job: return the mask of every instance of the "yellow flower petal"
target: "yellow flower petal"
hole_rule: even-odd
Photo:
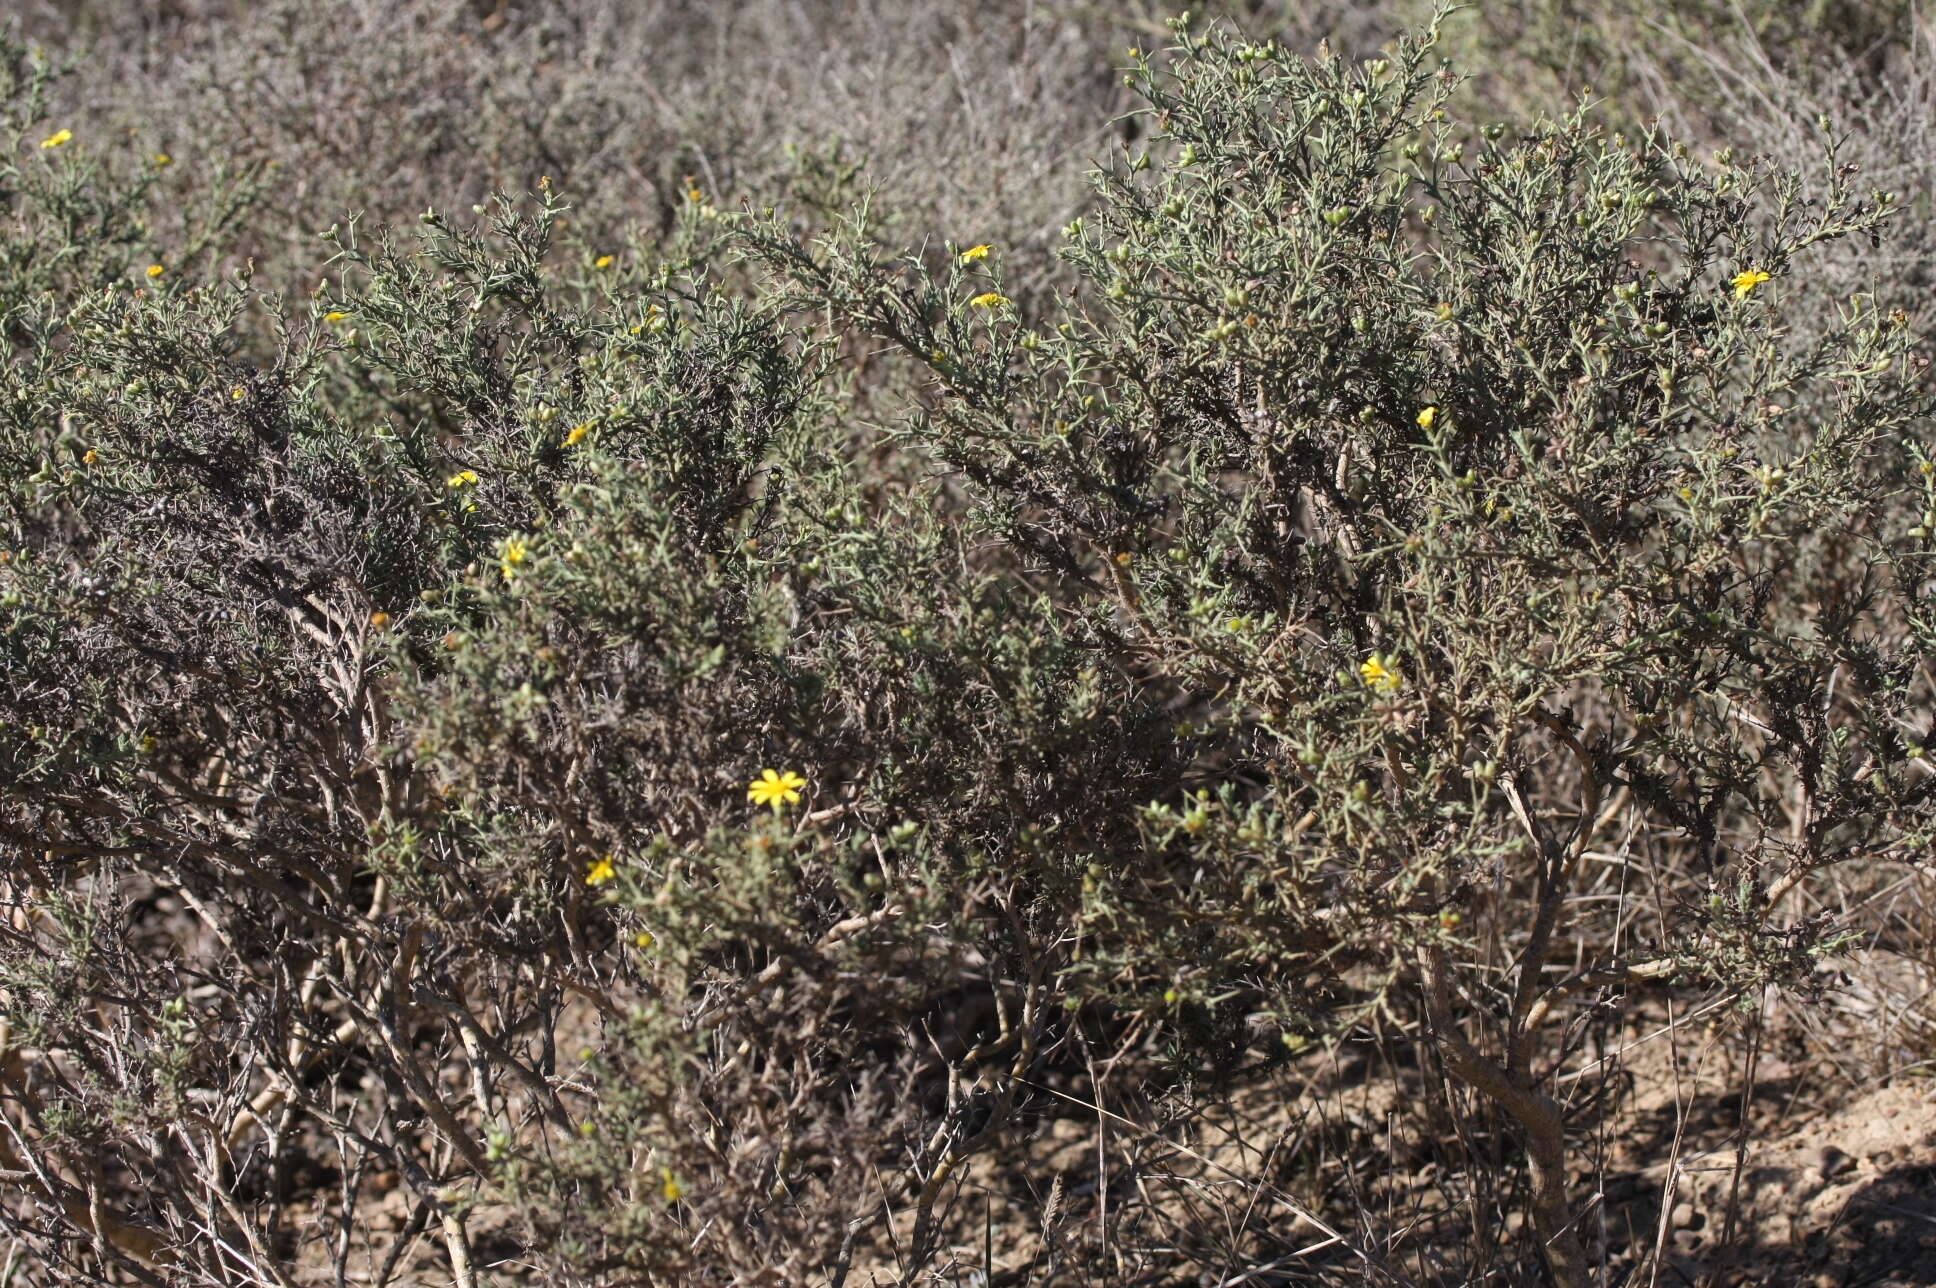
[[[962,252],[959,259],[964,263],[971,263],[984,260],[993,248],[991,244],[979,244]]]
[[[73,139],[73,134],[70,129],[62,128],[47,138],[41,141],[40,148],[49,149],[60,147]]]

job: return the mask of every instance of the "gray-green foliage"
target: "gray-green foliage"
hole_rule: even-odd
[[[1104,1096],[1103,1063],[1190,1110],[1218,1103],[1233,1072],[1347,1038],[1415,1047],[1479,1106],[1428,1222],[1348,1240],[1314,1275],[1390,1278],[1421,1243],[1462,1276],[1586,1283],[1568,1143],[1602,1106],[1566,1102],[1553,1079],[1653,986],[1753,998],[1767,985],[1809,987],[1838,927],[1791,905],[1836,864],[1917,859],[1930,842],[1928,361],[1886,299],[1798,319],[1784,305],[1824,242],[1885,234],[1891,201],[1844,174],[1815,194],[1775,166],[1694,155],[1654,132],[1611,137],[1590,110],[1473,129],[1431,30],[1363,63],[1177,23],[1171,50],[1131,57],[1143,113],[1064,235],[1060,268],[1006,277],[1006,247],[900,251],[866,210],[829,226],[826,200],[736,212],[696,183],[659,233],[618,249],[578,241],[555,185],[374,235],[346,215],[313,246],[314,295],[292,301],[210,273],[264,179],[225,178],[174,260],[151,240],[157,162],[51,136],[32,58],[10,45],[9,159],[0,171],[0,550],[0,818],[11,920],[0,954],[7,1228],[47,1267],[102,1280],[221,1284],[399,1264],[357,1213],[391,1185],[460,1281],[500,1256],[536,1282],[832,1282],[872,1264],[911,1284],[958,1270],[968,1182],[1033,1212],[1027,1134],[1061,1105]],[[1046,1236],[1039,1276],[1101,1282],[1127,1236],[1149,1274],[1180,1274],[1281,1250],[1269,1231],[1168,1241],[1154,1200],[1091,1232]],[[746,792],[764,768],[801,773],[804,799],[767,813]],[[1483,1215],[1518,1205],[1533,1226],[1502,1242]],[[1491,1143],[1500,1131],[1525,1145],[1529,1179]]]

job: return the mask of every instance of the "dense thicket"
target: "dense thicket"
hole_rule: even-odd
[[[1931,847],[1936,516],[1927,320],[1928,166],[1881,126],[1926,104],[1916,16],[1883,5],[1711,15],[1620,6],[1589,30],[1548,9],[1510,40],[1481,18],[1420,14],[1408,35],[1315,12],[1295,43],[1262,13],[1161,23],[1027,12],[973,33],[940,8],[896,10],[916,48],[952,52],[940,79],[830,16],[810,79],[717,15],[703,40],[652,9],[419,5],[388,22],[353,7],[326,31],[300,6],[104,26],[71,73],[18,39],[0,44],[0,835],[9,918],[0,932],[0,1224],[27,1274],[101,1283],[1609,1283],[1662,1270],[1656,1228],[1601,1207],[1634,1034],[1697,1010],[1736,1014],[1751,1070],[1771,998],[1815,999],[1858,944],[1915,952],[1925,930],[1878,901]],[[1804,58],[1841,58],[1882,87],[1800,120]],[[1388,1089],[1383,1122],[1333,1123],[1293,1092],[1370,1081]],[[1780,99],[1749,125],[1728,56],[1747,49]],[[927,98],[928,118],[841,115],[885,90]],[[1648,61],[1622,32],[1710,33]],[[1651,100],[1662,75],[1704,68],[1716,88]],[[1580,59],[1617,97],[1561,93]],[[1070,1124],[1095,1142],[1075,1167],[1054,1155]],[[1914,1025],[1876,1038],[1902,1059]]]

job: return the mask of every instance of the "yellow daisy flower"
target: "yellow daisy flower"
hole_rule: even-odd
[[[612,856],[608,853],[590,865],[585,879],[587,885],[595,887],[615,879],[616,871]]]
[[[41,141],[40,145],[41,149],[50,149],[60,147],[71,141],[74,136],[70,129],[62,128],[47,138]]]
[[[971,263],[984,260],[993,248],[991,244],[979,244],[961,252],[960,259],[962,263]]]
[[[1737,274],[1732,280],[1737,299],[1746,299],[1761,285],[1772,278],[1767,272],[1756,269],[1749,269]]]
[[[528,548],[525,543],[515,538],[510,538],[505,541],[500,566],[506,581],[515,578],[518,568],[528,559]]]
[[[1361,676],[1368,687],[1380,692],[1392,693],[1402,686],[1402,678],[1396,667],[1377,654],[1372,654],[1359,667]]]
[[[479,480],[475,472],[465,469],[450,476],[447,480],[447,487],[454,489],[459,489],[477,484]]]
[[[593,265],[595,269],[603,270],[609,268],[614,262],[614,257],[609,254],[599,256],[595,261]]]
[[[1420,428],[1429,430],[1434,424],[1438,416],[1438,408],[1434,406],[1427,406],[1419,412],[1416,418],[1416,422]]]
[[[776,813],[786,804],[797,804],[801,799],[801,789],[807,785],[807,780],[792,771],[781,774],[769,768],[762,771],[762,776],[749,784],[748,799],[756,804],[772,806]]]
[[[988,292],[972,298],[969,302],[972,307],[987,309],[993,309],[1010,303],[1009,298],[997,292]]]
[[[590,430],[590,423],[581,423],[572,427],[563,439],[563,446],[568,447],[575,446],[586,438]]]
[[[152,264],[145,270],[146,276],[150,279],[157,279],[163,275],[166,270],[164,266],[160,264]]]

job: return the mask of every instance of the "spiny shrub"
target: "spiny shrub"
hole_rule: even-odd
[[[1413,1044],[1525,1147],[1528,1232],[1504,1242],[1457,1207],[1432,1226],[1452,1269],[1585,1284],[1594,1255],[1578,1225],[1561,1080],[1644,986],[1754,999],[1768,986],[1810,987],[1838,928],[1790,908],[1834,864],[1916,858],[1931,840],[1926,667],[1936,625],[1926,574],[1936,511],[1912,337],[1871,299],[1793,333],[1780,303],[1817,242],[1881,230],[1890,202],[1844,185],[1813,203],[1788,176],[1599,132],[1587,112],[1468,138],[1430,31],[1371,64],[1315,59],[1179,22],[1171,52],[1132,60],[1152,142],[1105,165],[1063,252],[1082,285],[1070,296],[1009,298],[999,247],[897,257],[857,218],[828,238],[688,192],[671,235],[614,257],[568,240],[553,190],[420,222],[417,247],[346,220],[325,233],[317,293],[298,303],[160,263],[145,244],[143,181],[41,122],[21,51],[0,200],[0,296],[9,367],[0,400],[0,837],[9,848],[0,983],[2,1221],[40,1265],[76,1281],[209,1284],[403,1278],[425,1231],[458,1283],[938,1282],[962,1273],[969,1187],[1032,1203],[1025,1136],[1049,1107],[1094,1096],[1104,1062],[1208,1105],[1240,1065],[1371,1031]],[[1099,1283],[1124,1273],[1109,1230],[1054,1235],[1043,1275]],[[1397,1280],[1395,1235],[1340,1238],[1318,1275]],[[883,342],[906,361],[865,403],[904,402],[878,434],[850,422]],[[1203,1269],[1151,1242],[1139,1274]]]
[[[11,314],[0,632],[10,679],[1,741],[11,923],[4,962],[8,1102],[22,1123],[5,1165],[30,1181],[6,1216],[46,1265],[109,1280],[227,1283],[315,1265],[390,1279],[428,1228],[460,1282],[476,1282],[482,1249],[513,1247],[558,1282],[801,1280],[879,1249],[880,1167],[895,1199],[933,1206],[966,1141],[1005,1121],[961,1075],[981,1063],[1030,1069],[1055,979],[1038,891],[1011,889],[998,859],[1038,819],[1088,817],[1098,847],[1165,783],[1166,723],[1060,633],[1050,599],[972,567],[960,534],[922,504],[883,494],[844,458],[823,346],[786,336],[771,304],[726,295],[705,263],[723,220],[695,188],[676,237],[629,267],[553,241],[565,208],[543,187],[530,210],[501,202],[477,228],[426,211],[416,252],[341,224],[324,233],[331,278],[305,306],[145,267],[132,194],[69,138],[28,153],[9,196],[14,261],[43,270],[77,234],[43,196],[60,190],[109,229],[96,266],[32,280],[38,294]],[[772,804],[812,809],[799,824],[746,799],[768,765],[790,767]],[[374,1236],[363,1213],[390,1192],[403,1195],[401,1236]],[[323,1193],[347,1203],[326,1241],[304,1232]],[[916,1232],[916,1265],[932,1259],[941,1235],[933,1222]],[[267,345],[249,326],[252,308],[279,322]]]
[[[1022,313],[978,247],[932,261],[882,259],[861,227],[807,248],[768,227],[752,243],[808,304],[892,343],[927,370],[933,393],[899,435],[956,471],[969,503],[961,521],[1004,547],[1017,575],[1051,587],[1097,655],[1172,712],[1192,769],[1138,819],[1139,845],[1090,855],[1065,983],[1185,1017],[1264,1007],[1291,1041],[1412,997],[1434,1057],[1516,1123],[1527,1147],[1534,1224],[1558,1283],[1589,1277],[1566,1182],[1565,1121],[1552,1084],[1584,1032],[1575,1011],[1652,980],[1755,996],[1767,985],[1807,985],[1835,930],[1783,907],[1794,890],[1836,863],[1918,858],[1932,835],[1927,671],[1931,489],[1921,368],[1902,318],[1863,296],[1798,336],[1780,309],[1783,286],[1820,242],[1879,231],[1893,198],[1859,192],[1846,168],[1825,200],[1805,200],[1792,174],[1693,157],[1659,135],[1607,138],[1585,109],[1521,130],[1449,122],[1454,76],[1431,63],[1432,35],[1356,66],[1179,26],[1173,61],[1137,60],[1131,75],[1155,117],[1157,142],[1100,172],[1097,209],[1064,231],[1087,292]],[[1630,904],[1644,897],[1670,909],[1656,929],[1636,926]]]

